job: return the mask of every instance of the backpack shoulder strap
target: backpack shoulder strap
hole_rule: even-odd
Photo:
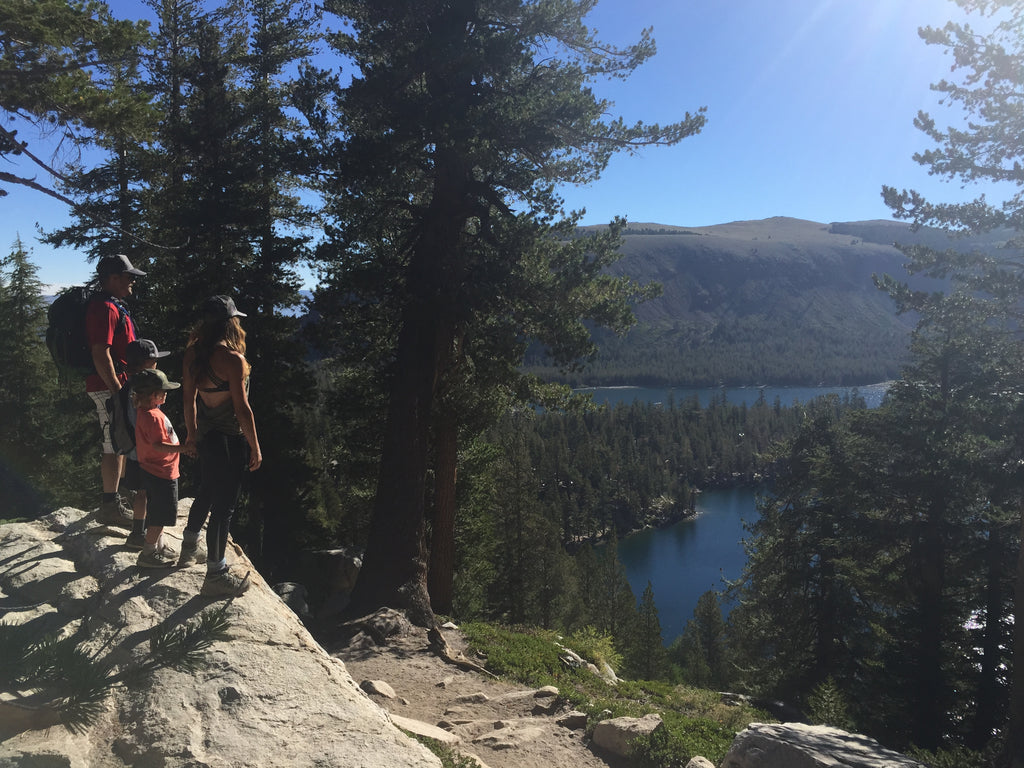
[[[117,330],[123,330],[130,325],[135,334],[136,339],[139,335],[137,326],[127,307],[123,301],[109,294],[104,293],[100,291],[96,291],[93,295],[90,300],[98,300],[103,301],[112,305],[117,309],[118,315]]]

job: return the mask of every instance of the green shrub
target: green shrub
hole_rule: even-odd
[[[815,687],[808,699],[808,705],[809,717],[813,723],[851,731],[855,729],[855,725],[849,713],[846,698],[833,679],[830,677]]]
[[[711,720],[681,717],[671,712],[666,712],[662,714],[665,727],[657,730],[647,739],[637,739],[633,744],[633,755],[639,765],[645,768],[684,768],[694,756],[703,756],[717,766],[723,760],[735,737],[735,731]]]
[[[573,632],[562,643],[584,659],[600,667],[606,663],[614,670],[621,669],[622,657],[615,649],[613,638],[609,635],[599,633],[593,626],[587,626]]]
[[[422,744],[440,759],[442,768],[478,768],[479,763],[471,758],[465,756],[443,743],[429,738],[406,732],[410,736]]]
[[[993,765],[992,756],[986,753],[982,753],[960,746],[932,751],[912,747],[907,753],[910,757],[923,763],[930,768],[982,768],[989,765]]]

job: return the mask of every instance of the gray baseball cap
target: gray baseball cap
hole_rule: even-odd
[[[180,383],[169,381],[164,373],[157,369],[145,369],[131,376],[131,384],[134,391],[142,393],[147,392],[154,392],[162,390],[172,390],[180,388]]]

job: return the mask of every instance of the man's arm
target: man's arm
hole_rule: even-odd
[[[115,367],[112,358],[109,345],[100,343],[92,345],[91,350],[93,363],[97,373],[111,392],[115,393],[121,389],[121,384],[117,376]]]
[[[94,300],[90,303],[86,316],[86,332],[95,371],[112,394],[120,390],[121,386],[111,352],[111,348],[118,321],[120,317],[119,310],[105,301]]]

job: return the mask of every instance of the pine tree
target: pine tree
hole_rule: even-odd
[[[648,581],[637,607],[633,627],[626,645],[622,650],[625,673],[633,678],[647,680],[663,679],[667,673],[667,654],[664,646],[652,584]]]
[[[598,547],[585,547],[577,556],[580,592],[585,608],[577,626],[591,626],[601,634],[613,637],[620,647],[628,643],[636,610],[636,598],[630,586],[623,566],[617,555],[617,540],[613,531],[607,542]]]
[[[137,60],[129,60],[123,63],[111,65],[110,102],[101,106],[110,128],[88,141],[106,155],[96,165],[86,168],[77,166],[62,177],[59,189],[75,201],[73,209],[74,223],[47,234],[45,241],[56,246],[71,246],[86,250],[90,258],[96,259],[120,253],[131,254],[136,261],[140,247],[155,247],[147,239],[145,200],[148,149],[152,138],[154,113],[149,102],[149,93]],[[147,48],[151,43],[147,37],[139,41],[140,50]]]
[[[712,590],[701,595],[695,608],[693,619],[687,622],[684,632],[670,647],[670,659],[679,666],[686,681],[696,686],[721,690],[727,689],[730,681],[727,665],[726,628],[722,613],[718,594]]]
[[[390,241],[387,256],[397,256],[398,276],[387,284],[401,287],[392,386],[375,509],[364,564],[352,597],[351,612],[365,612],[387,604],[408,609],[416,622],[431,624],[424,545],[426,481],[437,384],[454,351],[470,331],[500,340],[485,347],[492,360],[511,349],[513,366],[521,360],[526,336],[540,335],[556,356],[589,336],[583,317],[614,325],[626,319],[631,286],[600,275],[614,249],[614,238],[584,244],[573,240],[573,221],[555,225],[561,206],[552,185],[596,178],[613,152],[655,143],[674,143],[702,127],[702,114],[664,128],[605,121],[606,106],[583,86],[600,75],[625,76],[654,51],[649,37],[624,51],[600,46],[581,21],[590,4],[560,0],[542,5],[503,1],[387,3],[340,0],[325,6],[351,24],[352,33],[334,37],[335,46],[354,60],[358,71],[343,94],[342,132],[331,211],[348,258],[374,259],[373,246]],[[533,317],[552,319],[563,332],[552,336],[534,331]],[[583,314],[570,297],[600,296]]]
[[[116,128],[120,101],[124,95],[112,83],[118,71],[136,58],[138,44],[145,37],[144,24],[114,20],[105,2],[70,3],[63,0],[35,0],[31,2],[9,2],[0,4],[0,108],[8,118],[0,129],[0,158],[24,157],[55,182],[38,182],[35,173],[27,176],[0,170],[0,182],[28,187],[71,204],[70,200],[56,191],[55,184],[62,176],[64,161],[49,161],[32,143],[35,137],[18,136],[18,126],[26,126],[41,137],[84,140]]]
[[[748,526],[751,536],[743,542],[748,556],[741,579],[729,587],[735,606],[730,614],[728,639],[731,655],[745,687],[795,702],[830,675],[840,680],[864,680],[881,653],[874,643],[875,616],[873,600],[866,599],[869,571],[890,569],[900,553],[892,553],[881,530],[871,520],[874,499],[865,497],[876,477],[857,474],[888,451],[884,444],[871,456],[856,455],[856,451],[872,444],[856,442],[828,405],[811,409],[799,434],[778,449],[779,467],[773,490],[759,505],[760,517]]]
[[[964,409],[976,410],[970,424],[986,424],[990,429],[971,430],[987,447],[988,464],[1011,469],[1018,464],[1010,458],[1020,450],[1016,418],[986,423],[979,418],[1004,417],[1019,407],[1019,344],[1002,343],[1016,335],[1019,324],[1019,304],[1024,292],[1024,261],[1021,257],[1024,172],[1024,148],[1020,141],[1022,105],[1021,72],[1024,65],[1024,45],[1020,33],[1024,9],[1009,0],[958,0],[958,5],[982,18],[981,33],[967,23],[949,23],[942,28],[924,28],[919,33],[928,44],[941,45],[952,54],[952,76],[932,86],[943,95],[943,103],[961,107],[965,118],[944,129],[931,114],[920,112],[914,122],[937,146],[914,156],[930,173],[966,184],[980,180],[1005,184],[1009,197],[1001,203],[989,202],[984,195],[964,204],[943,204],[928,200],[916,192],[885,187],[882,194],[896,217],[909,220],[916,226],[937,226],[954,233],[999,232],[1002,243],[997,249],[963,255],[920,247],[903,249],[910,259],[910,272],[950,278],[952,289],[947,297],[931,297],[913,292],[891,279],[883,284],[904,308],[923,312],[918,331],[967,331],[947,346],[967,357],[984,358],[972,343],[979,333],[998,342],[986,362],[987,386],[961,402]],[[1001,730],[1004,742],[1001,765],[1024,766],[1024,629],[1018,621],[1014,626],[1012,673],[1008,720]],[[1019,494],[998,490],[995,495],[1000,506],[1012,505],[1016,510],[1018,559],[1016,567],[1015,604],[1024,596],[1024,552],[1018,546],[1024,535],[1024,507]],[[999,609],[991,616],[986,611],[988,647],[995,654],[1005,614]],[[983,684],[988,701],[975,732],[984,739],[991,732],[993,684]],[[1017,482],[1012,473],[991,472],[988,479],[996,489],[1005,489]],[[1000,577],[987,577],[990,599]],[[992,674],[994,659],[983,664]]]
[[[75,451],[82,441],[75,433],[85,434],[80,409],[77,414],[64,412],[56,384],[55,372],[43,340],[46,323],[46,310],[36,268],[19,238],[15,242],[9,255],[0,260],[0,327],[5,328],[0,341],[0,483],[10,504],[8,515],[31,517],[51,509],[54,503],[79,501],[67,492],[82,476],[83,463]]]

